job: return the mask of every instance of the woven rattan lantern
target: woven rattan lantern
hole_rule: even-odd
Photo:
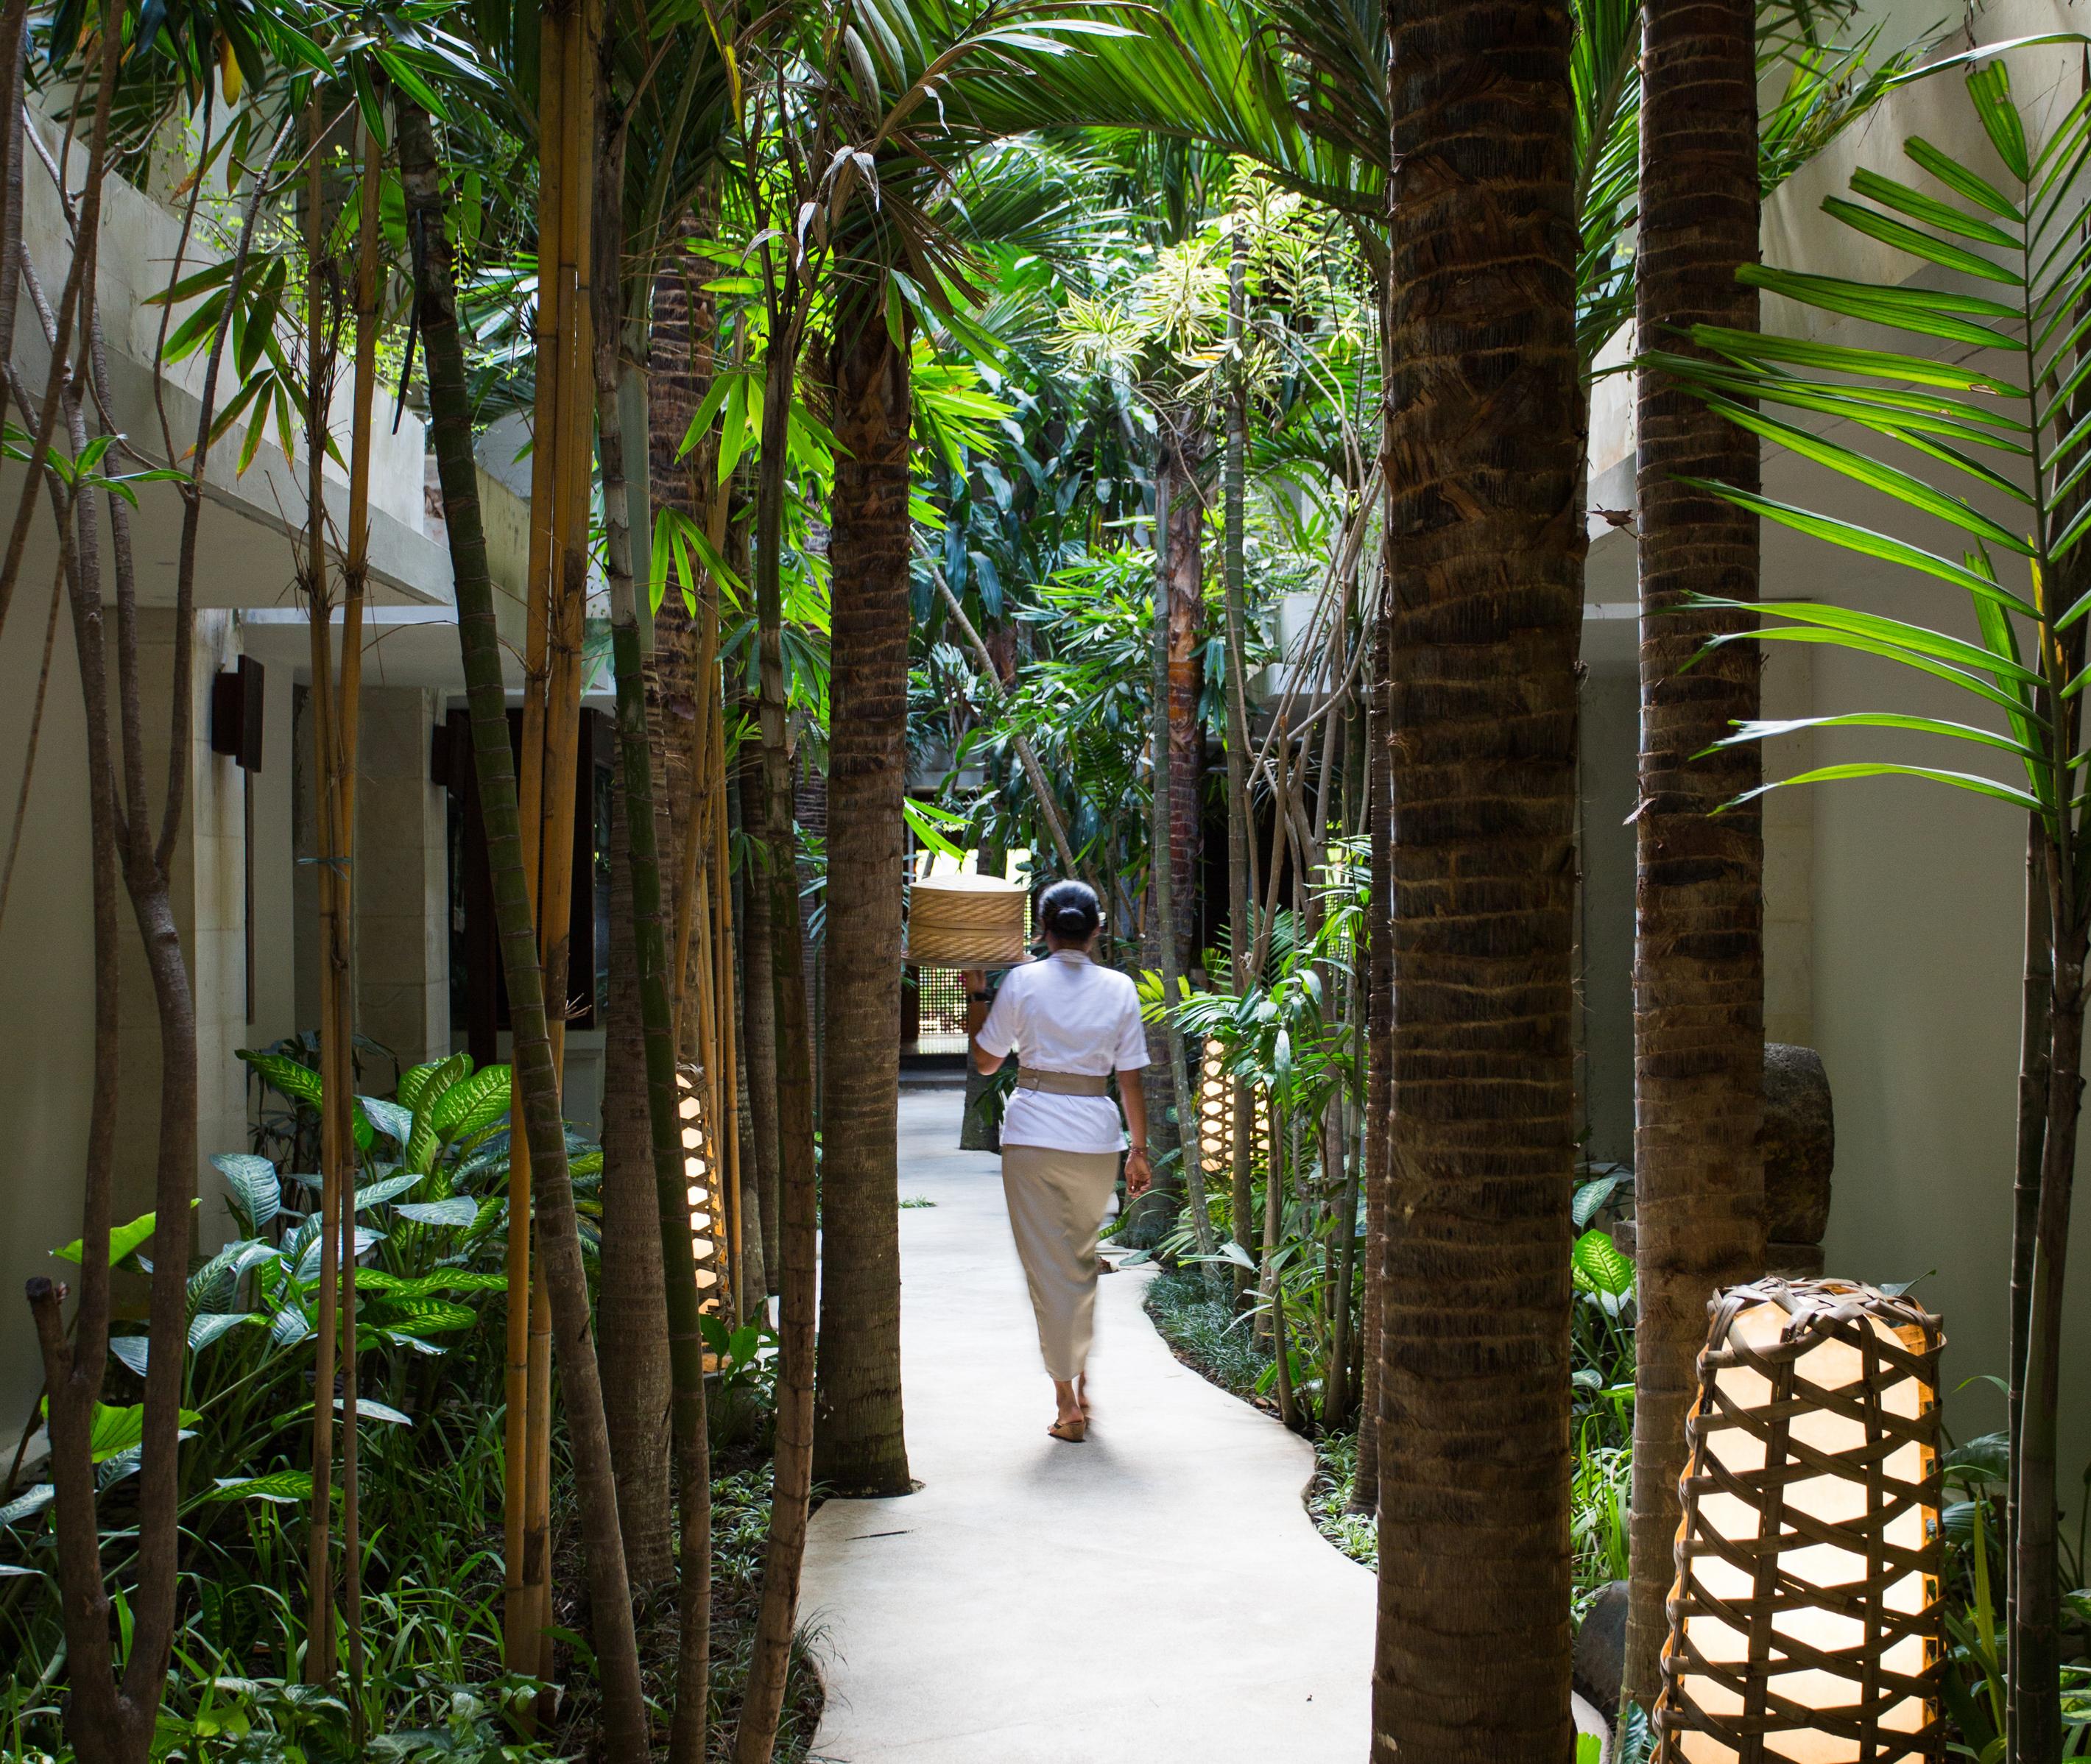
[[[973,970],[1013,966],[1026,960],[1026,891],[1022,884],[997,877],[963,873],[918,878],[912,882],[908,929],[908,960],[918,966]]]
[[[1220,1059],[1209,1057],[1204,1063],[1201,1074],[1197,1128],[1201,1166],[1206,1170],[1223,1170],[1231,1165],[1234,1141],[1235,1084]],[[1252,1164],[1265,1164],[1270,1132],[1268,1096],[1261,1088],[1251,1087],[1251,1154]]]
[[[1661,1764],[1931,1764],[1944,1753],[1934,1684],[1941,1648],[1937,1375],[1940,1321],[1913,1302],[1853,1282],[1769,1279],[1728,1291],[1715,1300],[1687,1434],[1688,1447],[1662,1691],[1655,1716]]]
[[[706,1127],[700,1076],[696,1067],[679,1066],[677,1075],[678,1109],[686,1187],[686,1199],[690,1214],[696,1282],[706,1309],[718,1309],[724,1238],[723,1207],[714,1175],[714,1151]]]

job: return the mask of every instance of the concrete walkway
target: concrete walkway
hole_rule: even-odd
[[[1300,1502],[1313,1466],[1309,1445],[1178,1364],[1140,1309],[1147,1274],[1128,1270],[1102,1280],[1090,1387],[1097,1419],[1084,1446],[1047,1438],[1052,1404],[992,1156],[956,1152],[959,1091],[925,1088],[902,1093],[900,1196],[935,1204],[903,1210],[903,1353],[911,1464],[920,1491],[901,1500],[830,1500],[812,1523],[801,1612],[820,1637],[829,1697],[815,1755],[839,1764],[1337,1764],[1367,1756],[1374,1580],[1317,1534]]]

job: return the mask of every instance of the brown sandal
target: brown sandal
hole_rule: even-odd
[[[1082,1418],[1067,1421],[1057,1421],[1048,1429],[1049,1436],[1063,1442],[1076,1443],[1085,1443],[1087,1421]]]

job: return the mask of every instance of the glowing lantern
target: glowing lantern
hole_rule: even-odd
[[[1937,1377],[1940,1321],[1912,1301],[1849,1281],[1764,1279],[1716,1298],[1692,1414],[1662,1692],[1656,1711],[1659,1764],[1913,1764],[1940,1758],[1944,1745],[1935,1696],[1941,1642]]]
[[[1231,1167],[1234,1140],[1235,1082],[1225,1070],[1217,1042],[1204,1063],[1201,1076],[1197,1127],[1200,1162],[1205,1170],[1223,1170]],[[1260,1088],[1251,1087],[1251,1154],[1252,1163],[1261,1164],[1270,1135],[1267,1096]]]
[[[705,1121],[700,1073],[695,1067],[682,1066],[677,1072],[678,1110],[697,1283],[707,1309],[717,1308],[722,1265],[723,1210],[714,1185],[713,1152]]]

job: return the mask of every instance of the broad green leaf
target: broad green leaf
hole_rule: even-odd
[[[276,1504],[303,1506],[310,1503],[313,1493],[311,1472],[284,1469],[256,1477],[215,1478],[215,1488],[201,1498],[207,1501],[219,1502],[255,1499]]]
[[[188,1330],[188,1343],[192,1352],[208,1346],[236,1328],[244,1326],[258,1326],[265,1321],[253,1313],[206,1312],[192,1318]]]
[[[412,1424],[410,1416],[389,1404],[369,1397],[359,1395],[358,1419],[410,1427]],[[334,1400],[334,1408],[338,1414],[344,1408],[343,1399],[337,1397]]]
[[[55,1499],[55,1486],[50,1483],[40,1483],[32,1486],[23,1494],[0,1507],[0,1526],[19,1525],[23,1520],[35,1516],[53,1503]]]
[[[1623,1172],[1616,1171],[1580,1184],[1577,1188],[1571,1205],[1571,1218],[1579,1230],[1588,1227],[1589,1221],[1608,1201],[1621,1182],[1626,1180]]]
[[[486,1066],[447,1089],[429,1113],[429,1122],[440,1138],[446,1141],[459,1138],[504,1118],[509,1111],[511,1078],[511,1067],[503,1063]]]
[[[468,1307],[431,1297],[403,1299],[388,1294],[382,1300],[384,1313],[374,1320],[386,1326],[412,1333],[438,1334],[474,1327],[478,1321],[478,1313]]]
[[[130,1261],[155,1234],[157,1213],[148,1213],[110,1231],[109,1240],[109,1260],[111,1266],[120,1266]],[[76,1240],[50,1253],[54,1258],[80,1264],[83,1253],[83,1240]],[[200,1199],[192,1199],[192,1207],[200,1205]]]
[[[237,1055],[282,1095],[318,1110],[322,1103],[322,1084],[318,1072],[287,1056],[241,1049]]]
[[[504,1274],[455,1269],[408,1279],[374,1268],[359,1268],[356,1283],[359,1290],[381,1292],[389,1298],[406,1300],[456,1292],[504,1291],[507,1283]]]
[[[421,1172],[408,1171],[386,1177],[358,1189],[355,1199],[355,1210],[359,1212],[395,1199],[398,1196],[409,1193],[426,1179]]]
[[[102,1464],[143,1444],[145,1409],[143,1403],[121,1408],[97,1403],[91,1426],[89,1443],[91,1462]],[[196,1411],[179,1410],[179,1424],[183,1428],[191,1427],[201,1418]]]
[[[378,1131],[391,1139],[403,1149],[412,1133],[415,1117],[412,1111],[396,1103],[374,1098],[364,1097],[358,1098],[366,1114]]]
[[[439,1060],[409,1067],[400,1074],[396,1088],[397,1101],[408,1110],[417,1110],[430,1081],[449,1062]]]
[[[1635,1270],[1633,1262],[1618,1249],[1608,1234],[1600,1230],[1586,1230],[1576,1240],[1571,1250],[1572,1268],[1577,1283],[1593,1292],[1615,1300],[1623,1298],[1634,1289]]]
[[[281,1211],[281,1184],[272,1160],[254,1154],[221,1154],[212,1155],[211,1162],[226,1180],[235,1210],[249,1234],[257,1232]]]
[[[425,1226],[451,1227],[473,1223],[478,1211],[476,1204],[468,1197],[457,1197],[431,1202],[401,1203],[393,1210],[399,1216]]]
[[[149,1338],[143,1336],[111,1337],[108,1344],[110,1354],[141,1379],[147,1375],[149,1356]]]

